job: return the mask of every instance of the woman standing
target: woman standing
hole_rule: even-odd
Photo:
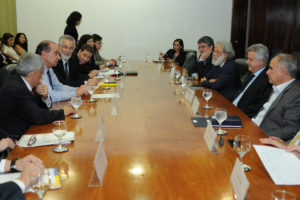
[[[15,37],[14,43],[13,47],[15,51],[16,51],[19,56],[23,55],[24,53],[28,51],[27,37],[26,36],[24,33],[18,33]]]
[[[80,25],[82,16],[79,12],[75,11],[71,13],[67,19],[66,24],[67,22],[67,25],[64,31],[65,36],[66,35],[69,35],[73,37],[75,40],[77,44],[78,38],[78,33],[76,27],[76,26]]]

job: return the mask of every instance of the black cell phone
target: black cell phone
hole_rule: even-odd
[[[232,140],[228,139],[229,146],[230,145],[233,149],[233,146],[234,140]]]

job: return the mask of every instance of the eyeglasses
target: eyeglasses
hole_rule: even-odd
[[[197,47],[199,48],[197,49],[203,49],[209,47],[208,45],[201,45]]]

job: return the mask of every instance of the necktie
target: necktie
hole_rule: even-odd
[[[49,69],[47,72],[48,79],[52,89],[53,89],[53,84],[52,80]]]
[[[242,85],[241,89],[243,90],[248,84],[255,76],[250,72],[248,72],[242,79]]]
[[[34,94],[33,90],[30,91],[32,95]]]
[[[64,69],[66,76],[67,80],[69,80],[69,73],[68,62],[65,62]]]

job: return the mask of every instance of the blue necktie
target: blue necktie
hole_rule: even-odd
[[[50,84],[53,90],[53,84],[52,80],[49,69],[47,72],[48,79]]]

